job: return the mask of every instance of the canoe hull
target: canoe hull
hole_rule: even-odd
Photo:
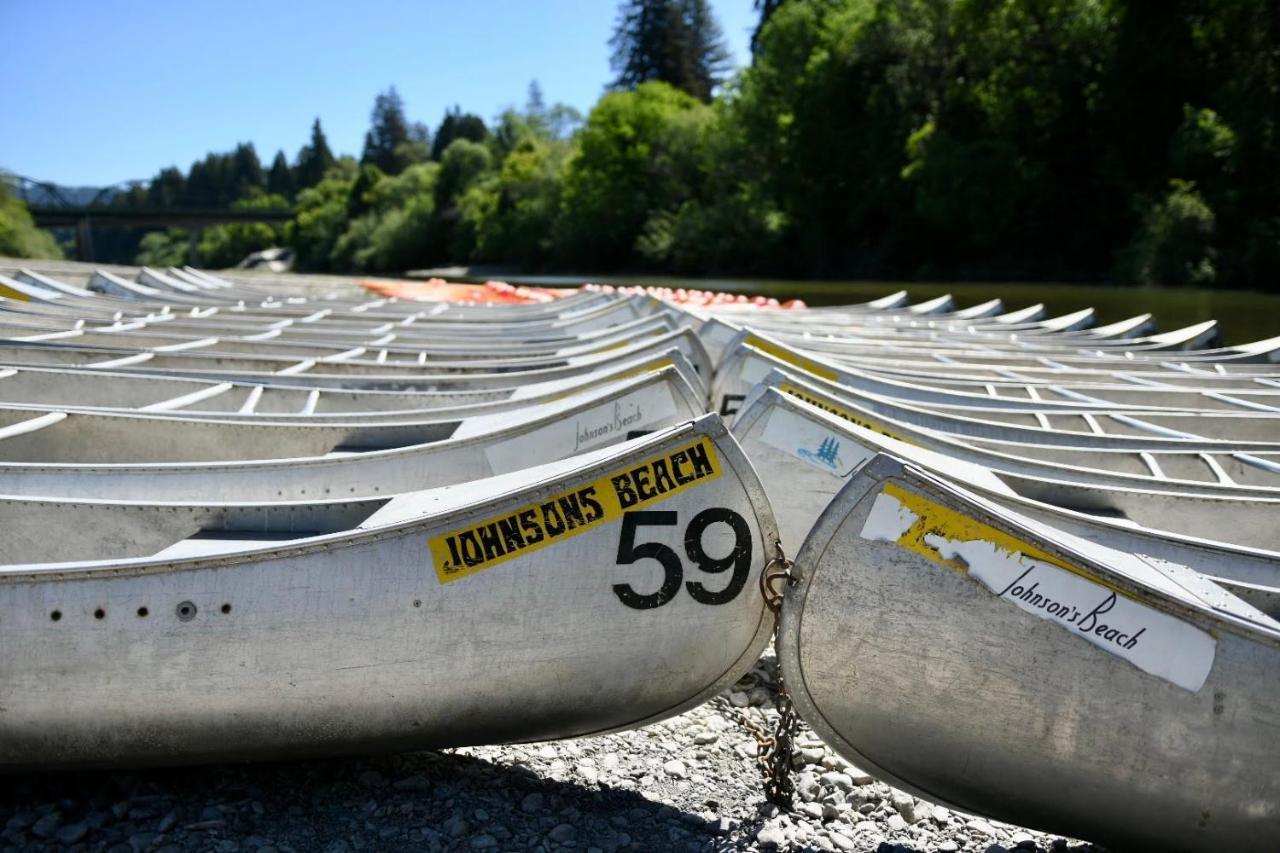
[[[698,705],[734,681],[757,657],[772,631],[772,618],[760,599],[757,579],[776,535],[767,501],[745,458],[718,424],[704,420],[641,444],[642,451],[596,455],[603,460],[473,507],[432,513],[440,497],[413,498],[361,536],[303,540],[292,547],[195,559],[7,572],[0,576],[0,634],[11,653],[0,656],[0,769],[180,763],[432,747],[568,737],[642,724]],[[696,445],[708,449],[712,471],[641,505],[645,511],[671,514],[663,525],[648,520],[630,534],[636,543],[661,543],[683,556],[692,519],[710,509],[735,513],[744,524],[708,523],[698,537],[707,554],[719,558],[726,543],[746,549],[745,572],[705,574],[683,557],[685,582],[706,592],[737,588],[711,604],[683,588],[661,605],[634,607],[617,591],[624,586],[643,597],[664,583],[664,569],[650,558],[614,563],[627,523],[604,497],[605,515],[562,537],[456,573],[446,558],[449,538],[594,484],[603,489],[617,477]]]
[[[888,482],[953,508],[958,504],[905,475],[902,464],[880,456],[865,467],[819,519],[797,560],[798,584],[789,592],[782,616],[779,654],[787,684],[802,716],[839,752],[858,765],[927,799],[1005,820],[1117,845],[1159,845],[1178,850],[1275,850],[1280,843],[1280,759],[1272,747],[1280,724],[1276,647],[1236,633],[1219,632],[1211,668],[1202,686],[1193,691],[1142,669],[1064,628],[1010,604],[966,573],[867,534],[870,510]],[[1187,630],[1198,630],[1195,618],[1187,617]]]

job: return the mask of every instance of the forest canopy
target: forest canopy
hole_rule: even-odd
[[[292,161],[279,151],[265,169],[248,143],[180,170],[168,168],[115,203],[162,205],[287,205],[294,213],[287,226],[209,228],[197,244],[204,264],[232,262],[238,252],[269,244],[291,245],[303,270],[392,271],[457,263],[588,272],[637,271],[837,277],[1103,280],[1278,289],[1280,281],[1280,21],[1270,4],[1212,0],[1147,3],[1136,0],[760,0],[749,65],[730,75],[722,33],[705,0],[628,0],[620,4],[612,41],[614,82],[584,118],[562,105],[548,106],[534,83],[525,106],[486,120],[453,107],[433,130],[411,119],[394,87],[378,96],[361,159],[333,156],[317,120],[310,141]],[[187,244],[183,234],[148,236],[147,259]]]

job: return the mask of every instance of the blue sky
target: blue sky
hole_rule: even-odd
[[[125,0],[0,0],[0,31],[4,36],[4,60],[0,67],[0,169],[69,185],[96,185],[149,177],[165,165],[187,166],[210,150],[229,150],[237,141],[253,141],[264,164],[282,147],[291,160],[307,137],[313,117],[319,116],[335,152],[359,154],[375,94],[394,83],[411,117],[434,129],[446,108],[456,103],[488,120],[506,106],[524,104],[529,81],[538,79],[547,102],[561,101],[586,112],[611,78],[608,45],[617,11],[615,0],[362,0],[172,2]],[[750,0],[711,0],[737,64],[749,59],[749,33],[757,19]]]

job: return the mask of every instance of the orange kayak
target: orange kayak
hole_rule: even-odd
[[[805,307],[805,303],[794,299],[781,304],[774,298],[686,288],[623,286],[588,284],[580,288],[553,288],[516,285],[500,281],[487,281],[481,284],[453,283],[439,277],[425,280],[400,280],[366,279],[359,282],[363,287],[382,296],[410,300],[434,301],[469,304],[498,304],[545,303],[584,290],[595,292],[650,295],[676,305],[707,306],[733,304],[764,309],[788,309]]]

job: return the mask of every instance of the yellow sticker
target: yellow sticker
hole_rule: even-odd
[[[745,339],[746,344],[777,359],[830,381],[837,381],[838,375],[835,371],[809,358],[800,355],[792,350],[751,334]]]
[[[926,541],[926,537],[933,536],[949,541],[985,541],[1008,553],[1020,553],[1032,559],[1063,569],[1128,597],[1132,596],[1114,584],[1048,553],[1011,535],[903,488],[895,483],[888,482],[882,492],[892,497],[918,518],[896,541],[898,546],[963,574],[968,574],[968,567],[961,559],[945,557]]]
[[[785,382],[778,386],[779,391],[792,396],[804,402],[859,426],[877,433],[914,446],[919,446],[918,443],[874,421],[867,420],[864,416],[856,414],[851,410],[825,399],[818,398],[804,389]]]
[[[675,366],[671,358],[666,357],[642,365],[632,369],[616,373],[604,373],[594,380],[581,386],[574,386],[545,398],[548,401],[560,400],[581,395],[586,390],[656,372],[664,368]]]
[[[31,301],[31,297],[27,294],[23,292],[2,284],[0,284],[0,297],[17,301],[27,302]]]
[[[674,361],[669,357],[664,357],[624,372],[613,378],[619,379],[630,378],[636,376],[658,371],[668,367],[674,367]]]
[[[690,444],[553,495],[541,501],[429,539],[429,548],[441,584],[485,570],[508,560],[563,541],[621,518],[624,512],[645,507],[716,478],[723,472],[713,442],[705,436]]]

